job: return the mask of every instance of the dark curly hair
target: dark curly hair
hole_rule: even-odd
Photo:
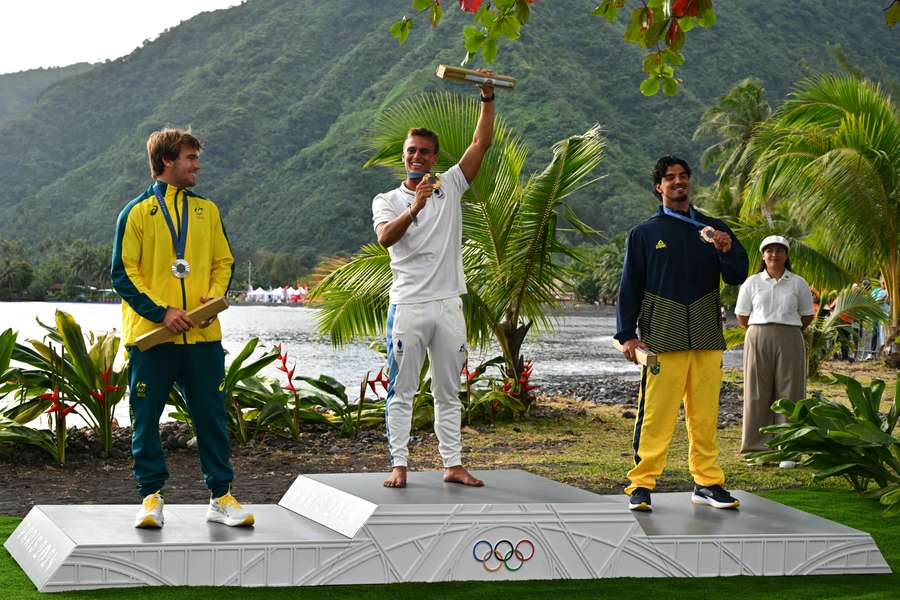
[[[658,200],[662,201],[662,194],[656,190],[656,185],[660,184],[667,171],[670,166],[677,165],[682,166],[685,170],[689,179],[690,179],[692,172],[690,167],[686,161],[680,158],[670,155],[666,155],[658,160],[652,172],[653,182],[653,193],[657,196]]]

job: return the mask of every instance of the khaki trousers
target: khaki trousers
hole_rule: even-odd
[[[743,354],[744,376],[743,399],[743,428],[741,453],[768,450],[766,443],[773,436],[758,432],[761,427],[784,422],[785,418],[771,410],[771,405],[778,399],[800,400],[806,397],[806,353],[801,327],[778,324],[750,325],[746,334]]]

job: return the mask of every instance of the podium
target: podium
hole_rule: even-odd
[[[751,575],[807,575],[892,572],[869,534],[739,490],[732,493],[742,502],[739,510],[722,510],[690,503],[690,493],[654,493],[652,514],[628,511],[625,496],[601,496],[519,470],[473,472],[487,483],[482,489],[444,483],[439,472],[410,473],[407,489],[382,488],[383,473],[299,475],[278,505],[252,505],[257,525],[251,528],[231,528],[205,521],[205,505],[166,505],[164,529],[134,529],[135,505],[34,506],[4,545],[41,592],[141,586],[295,586],[479,580],[582,579],[621,577],[697,577]]]

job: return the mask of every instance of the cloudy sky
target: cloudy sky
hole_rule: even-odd
[[[42,67],[63,66],[79,62],[94,62],[117,58],[130,53],[147,39],[153,39],[161,32],[201,12],[215,10],[241,4],[239,0],[0,0],[0,21],[3,25],[3,33],[0,37],[0,74]]]

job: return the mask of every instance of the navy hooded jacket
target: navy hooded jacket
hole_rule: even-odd
[[[728,284],[742,284],[748,274],[748,254],[725,223],[694,210],[694,219],[732,236],[732,247],[728,253],[719,253],[712,244],[702,239],[696,226],[665,214],[661,205],[657,214],[636,226],[629,232],[617,306],[617,332],[615,337],[620,343],[638,337],[656,353],[692,350],[725,350],[725,344],[720,318],[720,277]]]

